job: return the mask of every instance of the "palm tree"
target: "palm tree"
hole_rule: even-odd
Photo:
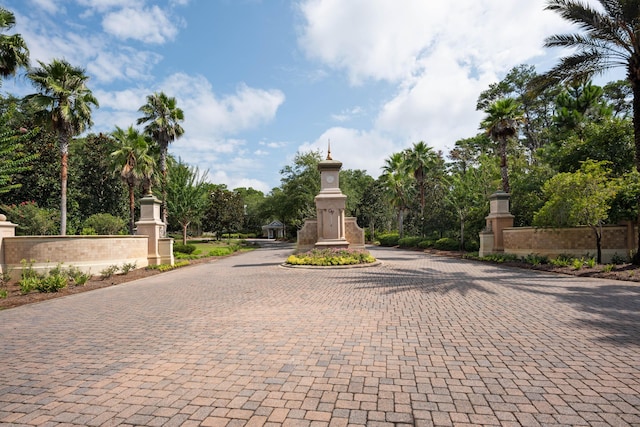
[[[429,171],[435,164],[437,160],[437,155],[432,148],[428,146],[422,141],[414,144],[412,148],[405,150],[405,158],[403,163],[409,173],[412,174],[416,181],[420,196],[420,205],[421,209],[420,213],[422,222],[424,219],[425,195],[425,184],[427,180],[427,175]],[[425,224],[421,224],[422,228]]]
[[[25,42],[20,34],[8,35],[0,34],[0,77],[5,78],[14,75],[18,69],[22,67],[27,68],[29,65],[29,51]],[[10,11],[4,8],[0,7],[0,31],[5,31],[14,27],[16,22],[14,14]]]
[[[150,148],[144,135],[131,126],[126,130],[116,126],[116,130],[112,134],[116,144],[116,150],[111,153],[114,170],[120,177],[127,186],[129,194],[129,209],[130,213],[129,224],[129,234],[134,235],[135,213],[135,189],[138,184],[143,183],[144,191],[145,195],[150,193],[150,182],[155,166],[155,159],[150,153]]]
[[[520,105],[514,98],[504,98],[496,101],[488,107],[485,111],[487,115],[481,124],[481,128],[485,129],[487,133],[498,145],[498,150],[500,158],[500,169],[502,180],[502,190],[509,193],[510,189],[508,174],[507,157],[507,147],[509,139],[517,135],[519,123],[523,121],[523,117],[520,111]]]
[[[400,152],[391,155],[385,162],[383,169],[382,181],[385,187],[389,192],[391,204],[397,209],[397,216],[399,235],[402,239],[404,232],[404,213],[407,208],[411,192],[411,188],[407,169],[404,163],[404,153]]]
[[[80,134],[92,125],[91,114],[92,105],[98,108],[98,102],[86,84],[89,78],[82,68],[75,67],[64,60],[54,59],[49,65],[39,61],[40,67],[28,71],[27,75],[39,92],[27,97],[47,118],[47,122],[57,135],[61,158],[61,224],[60,235],[66,235],[68,155],[70,139]]]
[[[171,142],[183,135],[184,131],[180,124],[184,119],[184,114],[182,110],[176,106],[176,99],[161,92],[147,96],[147,103],[139,108],[139,111],[143,113],[143,116],[137,120],[137,124],[145,124],[144,130],[158,145],[160,149],[160,171],[162,175],[162,190],[163,200],[162,219],[165,225],[165,231],[168,224],[167,199],[167,157],[168,147]]]

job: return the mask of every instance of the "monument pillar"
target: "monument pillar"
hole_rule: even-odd
[[[504,252],[503,229],[513,227],[514,220],[514,216],[510,214],[509,207],[510,194],[503,191],[497,191],[489,197],[490,201],[490,212],[486,219],[486,229],[480,233],[480,247],[479,256],[481,257],[493,253]]]
[[[14,224],[7,220],[6,216],[4,214],[0,214],[0,273],[6,272],[4,265],[5,263],[4,250],[4,246],[2,243],[2,239],[5,237],[14,237],[17,224]]]
[[[173,264],[173,254],[167,254],[165,249],[166,243],[162,246],[161,241],[167,240],[162,238],[165,232],[165,227],[164,223],[160,218],[160,213],[162,202],[149,193],[140,200],[140,220],[135,223],[137,228],[136,235],[148,235],[148,261],[149,265],[158,265],[164,263],[168,263]],[[165,259],[168,257],[172,258],[169,260]]]
[[[315,198],[317,217],[317,234],[318,238],[315,247],[341,247],[346,248],[350,245],[346,238],[345,227],[345,218],[346,202],[347,196],[342,193],[339,187],[339,172],[342,166],[342,162],[334,160],[328,155],[327,159],[318,163],[318,170],[320,171],[321,185],[321,189],[319,194]]]

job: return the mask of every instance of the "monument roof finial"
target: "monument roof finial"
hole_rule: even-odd
[[[330,142],[330,138],[328,141],[328,151],[326,160],[332,160],[331,155]]]

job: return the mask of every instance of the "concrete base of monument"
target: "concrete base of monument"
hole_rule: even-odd
[[[350,244],[347,240],[343,239],[320,239],[315,243],[314,247],[318,249],[336,248],[341,249],[349,249]]]

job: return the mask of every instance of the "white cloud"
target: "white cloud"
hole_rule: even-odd
[[[96,79],[102,82],[108,83],[117,79],[138,80],[149,80],[151,77],[151,70],[161,59],[161,55],[148,51],[141,51],[126,47],[122,47],[118,52],[100,51],[87,67],[87,71],[97,78]]]
[[[178,29],[173,20],[168,17],[167,13],[157,6],[153,6],[149,8],[135,8],[129,7],[113,12],[106,14],[103,19],[102,25],[105,32],[124,40],[129,39],[137,40],[145,43],[156,44],[161,44],[172,39],[177,35]]]
[[[345,122],[350,120],[354,117],[359,115],[363,113],[363,109],[358,106],[348,109],[343,110],[339,113],[330,115],[332,119],[339,122]]]
[[[352,84],[361,85],[371,81],[384,81],[397,88],[394,95],[382,104],[371,130],[350,130],[355,141],[366,137],[389,138],[404,146],[422,140],[446,153],[457,139],[476,135],[482,115],[475,108],[477,97],[491,83],[498,81],[508,70],[522,63],[533,63],[549,52],[543,49],[543,40],[547,35],[565,32],[570,27],[555,14],[544,10],[545,0],[522,2],[510,0],[464,0],[454,3],[443,0],[426,1],[400,0],[392,2],[385,0],[302,0],[299,5],[304,21],[298,43],[309,57],[318,60],[322,65],[347,73]],[[359,152],[360,159],[377,163],[372,152]],[[332,117],[336,120],[345,122],[351,116],[343,112]],[[391,144],[382,144],[371,148],[387,149]],[[335,133],[335,127],[325,133]],[[386,150],[385,157],[394,152]]]
[[[35,4],[35,7],[48,13],[53,14],[60,11],[60,9],[61,5],[55,0],[31,0],[31,2]]]
[[[208,80],[202,76],[190,76],[179,72],[169,77],[161,86],[167,95],[176,97],[179,105],[185,112],[185,129],[194,134],[206,139],[210,136],[232,135],[245,130],[251,129],[273,120],[278,109],[284,101],[284,94],[278,90],[267,90],[248,87],[245,83],[239,85],[235,93],[221,97],[217,96]]]
[[[375,178],[379,176],[385,159],[392,153],[401,149],[388,137],[378,131],[368,131],[339,127],[327,129],[315,142],[306,143],[299,146],[298,151],[305,152],[318,150],[326,157],[329,140],[331,144],[332,159],[342,161],[344,169],[359,169],[366,170],[368,174]]]

